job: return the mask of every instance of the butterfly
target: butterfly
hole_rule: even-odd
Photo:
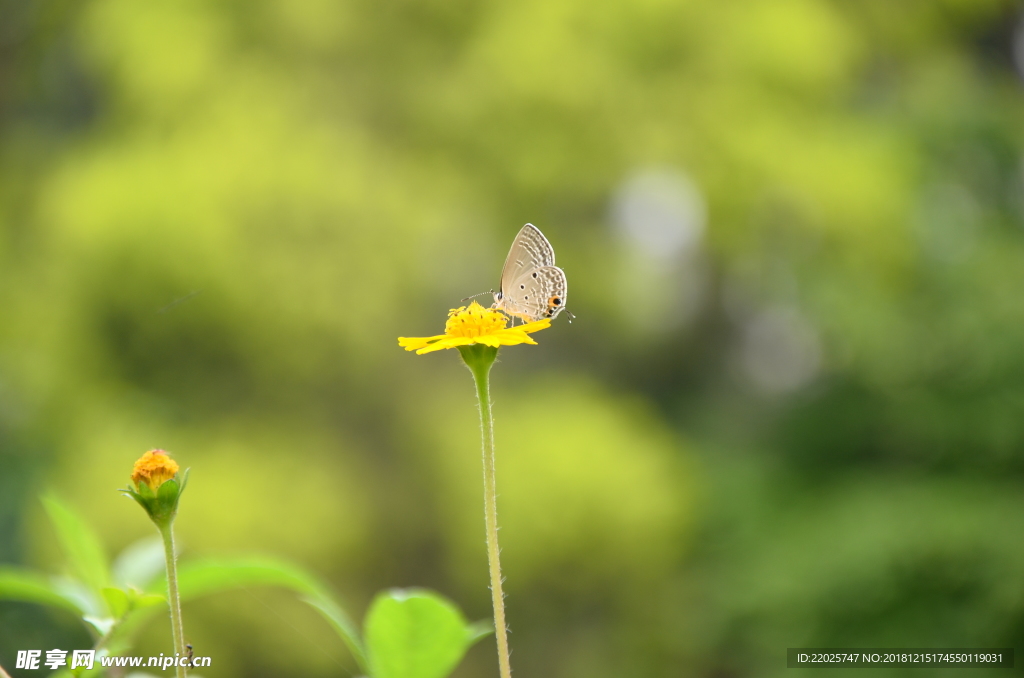
[[[529,321],[556,317],[565,307],[567,288],[566,276],[563,270],[555,265],[555,255],[552,246],[539,229],[528,223],[519,232],[513,242],[502,271],[499,292],[493,292],[494,300],[493,308],[501,310],[508,314]]]

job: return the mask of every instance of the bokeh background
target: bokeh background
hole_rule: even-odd
[[[470,377],[453,351],[420,357],[399,350],[395,337],[435,334],[458,299],[494,287],[510,241],[525,221],[547,233],[568,276],[573,324],[564,315],[531,346],[504,350],[494,372],[501,524],[516,675],[564,678],[781,675],[787,646],[1012,646],[1024,640],[1024,33],[1019,3],[1002,0],[636,0],[632,2],[429,0],[169,0],[0,0],[0,560],[58,572],[62,559],[37,497],[52,488],[98,526],[111,553],[154,532],[139,509],[116,492],[144,450],[162,446],[193,472],[177,525],[186,555],[268,553],[297,562],[328,579],[358,617],[378,588],[416,585],[437,588],[476,619],[490,616],[483,538],[477,416]],[[186,628],[197,653],[214,657],[209,676],[351,676],[353,663],[321,619],[282,591],[248,590],[186,606]],[[11,666],[17,648],[88,647],[87,634],[71,616],[25,604],[0,603],[0,663]],[[497,676],[492,640],[473,649],[456,676]],[[167,627],[162,618],[145,629],[138,654],[166,651]]]

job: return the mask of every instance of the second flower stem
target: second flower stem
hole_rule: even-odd
[[[492,415],[489,391],[489,373],[497,352],[494,348],[474,345],[462,354],[473,375],[476,383],[482,434],[482,445],[486,534],[490,580],[500,672],[501,678],[511,678],[511,672],[505,615],[504,598],[499,554],[496,497],[495,452]],[[477,354],[470,358],[470,351]]]
[[[177,577],[175,548],[173,535],[172,520],[166,520],[159,528],[163,541],[165,553],[168,590],[168,602],[170,609],[174,650],[179,658],[186,656],[185,649],[183,627]],[[186,668],[176,663],[176,678],[186,678]]]

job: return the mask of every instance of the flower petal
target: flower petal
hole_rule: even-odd
[[[550,327],[551,319],[546,318],[539,320],[524,324],[511,329],[528,333],[535,332]]]
[[[444,337],[439,340],[431,344],[416,351],[418,355],[440,350],[452,348],[463,345],[474,343],[474,339],[463,337]]]
[[[526,334],[517,330],[507,330],[497,334],[498,339],[502,345],[516,345],[524,343],[532,344],[536,344],[536,342]]]
[[[399,346],[404,348],[408,351],[414,350],[433,344],[438,341],[445,339],[446,335],[437,335],[430,337],[399,337],[398,340]]]

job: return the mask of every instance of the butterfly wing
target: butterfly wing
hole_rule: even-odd
[[[502,294],[512,289],[513,284],[525,274],[538,268],[554,266],[555,260],[554,250],[544,235],[534,225],[527,223],[520,231],[515,238],[509,252],[501,274],[500,287]]]
[[[567,280],[563,270],[555,266],[543,266],[527,271],[511,282],[508,289],[503,288],[502,307],[507,313],[532,321],[544,318],[554,318],[565,306],[567,290]]]

